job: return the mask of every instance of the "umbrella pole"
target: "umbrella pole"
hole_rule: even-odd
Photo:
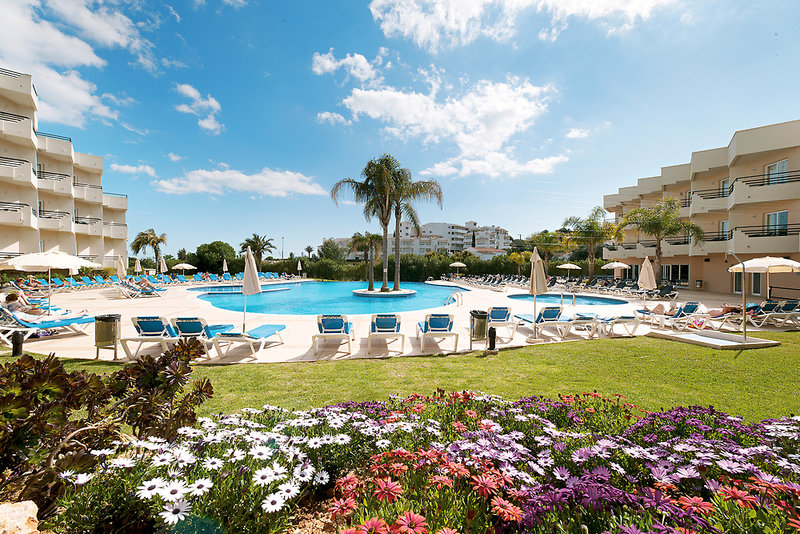
[[[246,300],[247,296],[245,293],[244,298],[244,307],[243,320],[243,324],[242,333],[244,334],[246,330]]]
[[[48,315],[51,315],[51,305],[52,291],[51,274],[51,270],[52,269],[48,268]]]
[[[538,338],[537,327],[538,327],[536,311],[536,299],[537,297],[535,293],[534,296],[534,323],[533,328],[534,338]]]

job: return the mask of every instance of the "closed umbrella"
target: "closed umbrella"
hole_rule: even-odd
[[[531,259],[531,269],[529,293],[530,294],[534,295],[534,315],[533,338],[538,338],[536,319],[536,296],[547,292],[547,284],[542,261],[538,253],[538,248],[535,246]]]
[[[88,261],[82,258],[58,251],[45,252],[26,254],[13,258],[5,262],[0,264],[0,270],[37,271],[48,270],[48,315],[51,311],[51,298],[52,294],[51,269],[62,269],[67,270],[72,274],[76,274],[82,268],[87,267],[93,269],[102,269],[102,265]]]
[[[770,293],[769,274],[773,273],[800,272],[800,262],[780,257],[773,257],[768,256],[764,257],[754,258],[735,265],[728,269],[729,272],[753,272],[766,273],[767,298],[770,299]]]
[[[646,303],[647,292],[656,288],[656,283],[652,265],[647,256],[646,256],[642,264],[637,283],[640,289],[645,290],[644,297]]]
[[[167,273],[168,269],[164,258],[163,255],[160,259],[160,272],[163,274]]]
[[[297,267],[298,275],[302,270],[302,265],[300,260],[298,260]]]
[[[222,268],[223,272],[228,272],[228,268],[226,259],[223,259],[223,266]]]
[[[142,272],[142,269],[141,264],[139,259],[137,258],[135,263],[134,272],[137,273],[137,274]]]
[[[116,276],[121,280],[125,280],[127,273],[127,269],[124,261],[121,255],[117,256],[116,271]]]
[[[261,286],[259,281],[258,272],[255,260],[250,247],[248,245],[246,252],[244,271],[243,278],[242,292],[244,296],[244,309],[242,333],[246,333],[246,323],[247,295],[261,294]]]

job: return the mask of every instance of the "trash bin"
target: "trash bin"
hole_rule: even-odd
[[[117,347],[120,336],[120,325],[121,315],[117,314],[105,314],[95,316],[95,342],[97,353],[97,358],[99,358],[100,349],[114,349],[114,359],[117,359]]]
[[[472,310],[470,313],[470,348],[472,348],[472,342],[479,340],[487,340],[488,313],[486,311],[478,310]]]

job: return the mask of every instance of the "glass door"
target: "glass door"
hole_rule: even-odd
[[[766,214],[767,235],[772,236],[778,236],[787,235],[788,229],[788,210],[770,213]]]
[[[728,197],[729,195],[729,190],[730,180],[727,178],[720,181],[720,196],[723,197]]]
[[[767,166],[767,184],[783,183],[787,183],[788,165],[788,160],[784,160]]]

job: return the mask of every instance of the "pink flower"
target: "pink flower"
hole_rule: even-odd
[[[493,511],[502,519],[506,521],[520,522],[522,518],[522,510],[508,501],[505,500],[498,497],[494,497],[491,502]]]
[[[335,500],[330,507],[329,511],[333,520],[338,516],[346,517],[352,514],[357,505],[354,499],[347,497],[348,498]]]
[[[495,492],[498,487],[495,481],[490,477],[483,475],[475,475],[471,477],[471,483],[475,491],[483,497],[488,499],[489,495]]]
[[[428,525],[426,522],[424,517],[411,511],[408,511],[399,516],[395,523],[395,526],[399,534],[426,534],[428,531]]]
[[[459,532],[455,530],[448,527],[446,527],[441,529],[435,534],[460,534]]]
[[[412,411],[415,413],[421,413],[425,411],[425,406],[421,404],[416,404],[412,407]]]
[[[470,409],[466,409],[464,413],[466,417],[472,418],[472,419],[476,418],[478,414],[474,411]]]
[[[369,519],[357,527],[357,534],[388,534],[389,527],[387,523],[381,518],[374,517]]]
[[[389,503],[394,502],[402,493],[402,488],[400,484],[387,478],[388,479],[376,479],[376,488],[373,493],[379,502],[385,500]]]

